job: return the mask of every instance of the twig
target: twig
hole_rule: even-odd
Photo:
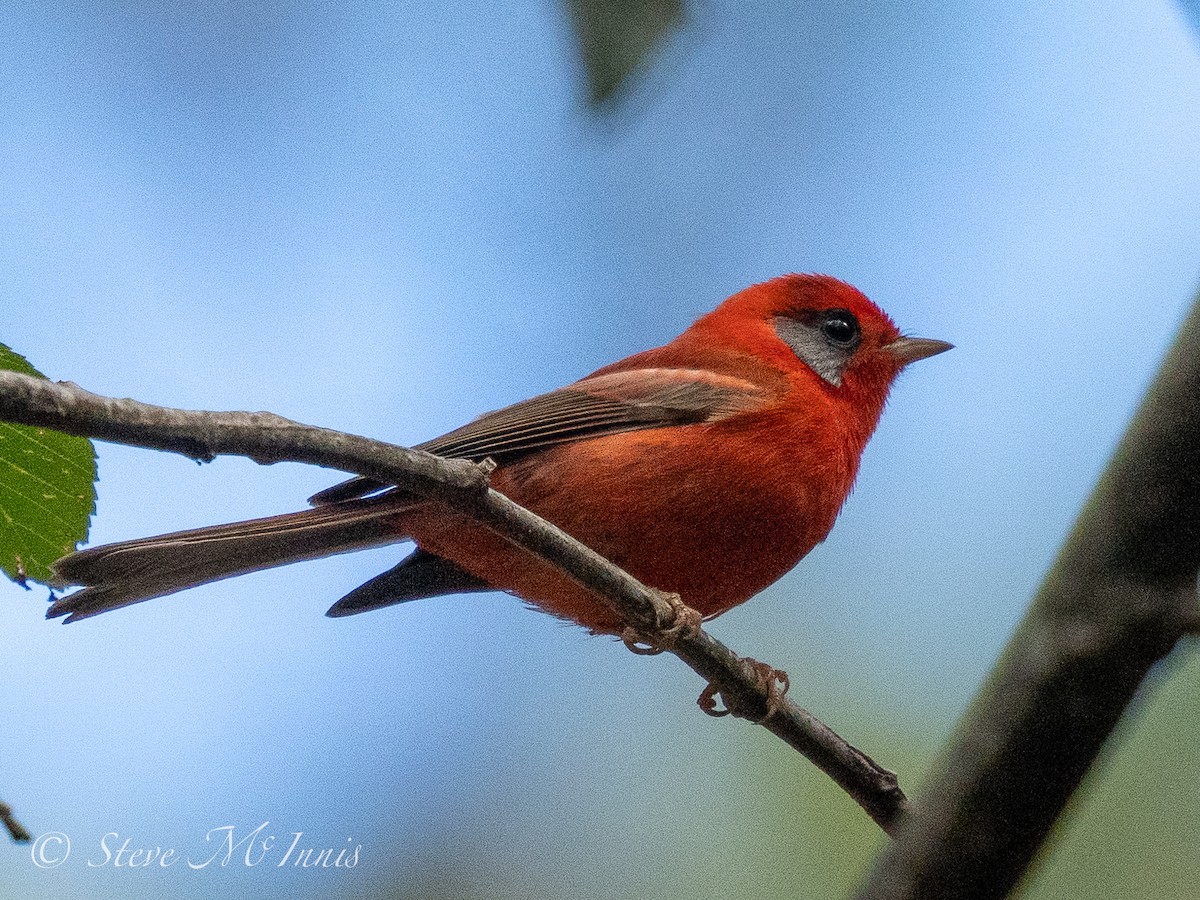
[[[471,516],[505,538],[546,560],[611,605],[637,632],[656,635],[675,625],[678,606],[666,595],[645,585],[541,518],[487,487],[487,470],[466,461],[443,459],[429,454],[339,432],[299,424],[268,413],[223,413],[184,411],[94,395],[70,383],[55,383],[10,372],[0,372],[0,420],[35,426],[208,460],[220,455],[242,455],[264,464],[285,461],[310,463],[364,475],[438,501]],[[746,662],[702,630],[673,637],[669,648],[718,690],[731,710],[762,724],[800,752],[833,778],[886,830],[894,826],[907,802],[894,777],[794,703],[775,696]]]
[[[16,820],[12,813],[11,808],[5,803],[0,800],[0,822],[5,828],[14,842],[27,843],[31,840],[31,835],[20,822]]]
[[[1200,566],[1200,306],[1198,302],[1023,622],[926,783],[924,795],[900,828],[897,841],[885,849],[859,898],[1001,898],[1017,884],[1148,672],[1198,622],[1197,577]]]
[[[751,665],[701,629],[694,637],[682,637],[670,648],[673,652],[719,691],[728,708],[736,715],[758,723],[797,750],[832,779],[863,808],[880,827],[890,834],[901,820],[907,801],[895,774],[879,765],[870,757],[850,744],[817,718],[785,697],[773,697],[756,675]]]

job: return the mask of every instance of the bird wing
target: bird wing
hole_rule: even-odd
[[[612,434],[652,428],[714,422],[738,413],[758,408],[767,400],[767,391],[744,379],[700,369],[664,368],[640,368],[591,376],[568,386],[486,414],[453,431],[416,447],[443,457],[480,461],[488,457],[501,464],[530,452],[555,445]],[[359,476],[317,493],[308,502],[318,505],[358,498],[386,488],[386,484]]]

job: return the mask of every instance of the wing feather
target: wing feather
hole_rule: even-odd
[[[588,378],[574,384],[486,414],[461,427],[416,447],[441,456],[479,461],[489,457],[501,463],[553,445],[636,430],[715,422],[740,412],[758,408],[767,400],[766,392],[749,381],[704,370],[657,368],[614,372]],[[310,498],[311,504],[320,505],[366,496],[388,486],[360,476],[328,488]]]

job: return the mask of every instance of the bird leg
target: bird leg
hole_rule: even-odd
[[[630,651],[639,655],[656,655],[673,648],[678,639],[694,637],[699,631],[703,618],[698,611],[686,605],[677,593],[665,593],[661,595],[671,609],[672,617],[671,623],[648,633],[633,626],[627,626],[619,637]]]

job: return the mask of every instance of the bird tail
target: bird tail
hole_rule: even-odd
[[[393,494],[322,506],[314,509],[89,548],[62,558],[52,565],[56,587],[82,586],[81,590],[56,598],[48,610],[47,618],[66,616],[67,623],[205,583],[294,562],[402,541],[406,538],[400,517],[415,501]]]

